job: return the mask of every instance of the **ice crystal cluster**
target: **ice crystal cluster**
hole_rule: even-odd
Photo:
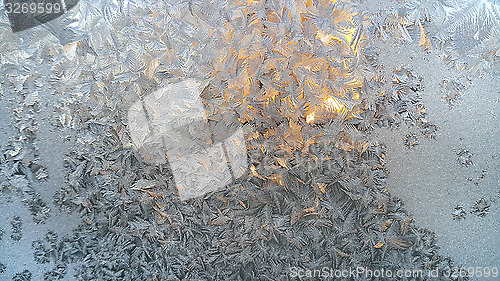
[[[280,158],[295,159],[294,153],[302,150],[322,137],[333,138],[342,130],[342,121],[349,118],[352,108],[368,94],[363,90],[363,79],[371,77],[360,59],[364,57],[363,43],[367,33],[384,38],[395,38],[405,41],[416,41],[426,49],[431,47],[431,40],[446,50],[445,58],[460,65],[473,59],[477,60],[472,67],[487,66],[498,61],[498,4],[493,1],[406,1],[390,10],[382,10],[369,18],[356,8],[356,4],[345,1],[208,1],[83,1],[67,15],[48,24],[25,32],[20,40],[9,32],[7,17],[2,13],[0,46],[4,50],[13,50],[2,52],[2,71],[17,90],[34,85],[29,83],[36,76],[47,76],[53,88],[71,98],[62,110],[69,113],[72,102],[79,101],[88,106],[86,118],[102,116],[108,110],[121,109],[159,88],[178,79],[195,78],[208,83],[204,96],[205,108],[215,124],[228,115],[237,116],[239,122],[244,124],[250,151],[255,151],[254,159],[262,158],[262,153]],[[225,127],[235,125],[226,123],[215,128],[223,131]],[[71,120],[65,118],[64,122],[70,126]]]
[[[464,65],[474,69],[482,68],[491,68],[498,65],[500,42],[500,2],[493,0],[459,1],[451,10],[443,24],[444,28],[436,36],[442,43],[446,44],[448,49],[451,50],[450,57],[458,61],[459,65]]]
[[[500,6],[497,0],[471,0],[467,1],[445,0],[436,1],[408,0],[392,8],[378,11],[371,19],[371,27],[376,35],[384,39],[395,39],[408,42],[416,42],[426,50],[436,50],[443,51],[441,57],[452,67],[463,70],[478,71],[494,69],[498,67],[500,40]]]
[[[330,140],[337,136],[354,105],[359,102],[363,94],[362,88],[363,70],[359,63],[363,42],[363,17],[346,3],[333,1],[250,1],[246,3],[224,1],[154,2],[150,3],[105,1],[98,4],[84,0],[72,16],[80,21],[73,22],[71,16],[61,20],[58,36],[67,43],[53,62],[54,70],[52,81],[60,91],[72,92],[74,97],[88,105],[88,117],[103,115],[106,109],[124,108],[138,98],[143,98],[158,88],[181,79],[194,78],[205,82],[206,87],[202,95],[209,122],[214,123],[214,135],[222,135],[231,127],[243,125],[252,159],[258,164],[266,162],[251,171],[255,174],[281,183],[279,170],[298,164],[308,152],[308,147],[322,138]]]
[[[247,140],[252,159],[256,165],[251,167],[254,176],[270,179],[283,185],[280,171],[305,163],[300,163],[309,152],[309,145],[319,142],[321,136],[332,139],[330,133],[340,133],[342,124],[362,94],[361,70],[358,62],[362,41],[362,22],[360,16],[343,4],[319,2],[315,5],[311,2],[294,1],[274,2],[268,1],[238,6],[230,21],[226,21],[218,39],[223,41],[225,48],[216,56],[210,75],[210,83],[204,96],[210,119],[221,120],[231,111],[238,117],[238,121],[245,125]],[[226,127],[222,126],[213,134],[222,135]]]

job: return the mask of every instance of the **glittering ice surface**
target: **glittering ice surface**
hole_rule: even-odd
[[[489,0],[357,0],[327,1],[317,0],[249,1],[81,0],[73,9],[46,24],[14,33],[4,7],[0,5],[0,107],[0,173],[0,254],[0,278],[46,280],[254,280],[291,280],[290,268],[306,269],[372,267],[418,269],[438,268],[443,273],[447,266],[494,266],[488,261],[499,260],[498,229],[498,139],[499,1]],[[470,165],[460,165],[456,158],[462,149],[470,152]]]

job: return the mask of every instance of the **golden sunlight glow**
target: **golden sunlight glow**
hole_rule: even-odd
[[[321,40],[324,45],[328,45],[331,39],[331,35],[325,34],[322,30],[318,30],[316,34],[316,38],[320,40]]]
[[[314,121],[315,116],[315,112],[314,111],[310,113],[309,113],[306,118],[306,123],[312,123],[310,122]]]
[[[354,28],[338,28],[341,30],[338,35],[342,35],[343,38],[340,38],[328,33],[326,33],[320,29],[317,29],[316,36],[316,38],[320,40],[325,46],[331,44],[332,40],[336,40],[341,42],[345,42],[346,44],[350,44],[354,45],[357,50],[357,41],[359,41],[359,36],[361,35],[361,31]]]
[[[273,24],[265,24],[259,21],[254,9],[259,9],[265,1],[259,0],[238,0],[238,5],[247,6],[236,14],[243,19],[249,19],[244,23],[247,30],[242,30],[239,21],[224,24],[224,33],[218,35],[230,45],[229,52],[224,49],[214,63],[213,76],[231,74],[227,81],[229,89],[224,97],[226,102],[240,111],[241,122],[252,122],[266,116],[267,112],[279,112],[287,120],[305,119],[306,124],[323,123],[332,118],[345,119],[354,106],[361,98],[363,82],[358,77],[360,73],[356,68],[358,61],[358,52],[363,48],[363,29],[359,22],[352,20],[356,13],[334,7],[333,15],[322,14],[320,8],[342,1],[334,0],[306,0],[292,1],[297,7],[299,17],[295,19],[287,7],[276,11],[266,10],[261,18]],[[276,127],[273,134],[268,131],[262,135],[266,139],[280,136],[279,129],[284,132],[283,138],[287,140],[282,150],[291,151],[292,147],[298,148],[302,143],[302,134],[309,133],[301,131],[302,122],[290,122],[290,128]],[[307,36],[291,36],[295,31],[286,31],[276,27],[288,22],[293,23],[300,18],[298,23],[307,30]],[[330,89],[323,79],[342,80],[337,89]],[[328,28],[314,19],[315,17],[328,19]],[[262,137],[257,133],[249,137],[254,139]],[[287,163],[278,161],[280,166],[285,167]],[[259,177],[254,167],[252,175]],[[261,153],[268,153],[262,145]],[[281,181],[277,178],[272,178],[276,183]],[[239,96],[232,95],[239,92]]]
[[[334,98],[332,97],[328,97],[325,101],[325,103],[327,107],[335,109],[338,112],[340,112],[344,106],[338,101]]]
[[[260,0],[248,0],[245,5],[248,5],[257,4],[261,2]]]

